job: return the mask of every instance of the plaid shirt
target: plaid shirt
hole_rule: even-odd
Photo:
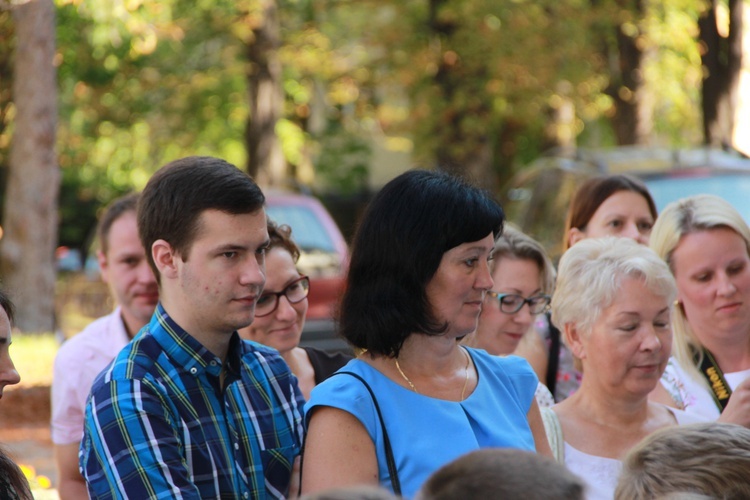
[[[226,365],[224,391],[220,386],[221,361],[181,328],[169,317],[160,304],[150,322],[96,379],[86,408],[85,431],[79,455],[81,472],[86,480],[91,498],[175,498],[204,499],[227,498],[282,498],[288,494],[293,459],[299,454],[303,436],[302,417],[303,398],[289,369],[277,352],[254,343],[241,341],[236,331],[231,339]]]

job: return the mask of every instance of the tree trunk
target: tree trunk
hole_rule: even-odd
[[[17,37],[13,85],[13,96],[16,112],[10,150],[8,183],[5,200],[4,233],[1,246],[3,286],[12,296],[17,306],[16,324],[23,332],[44,332],[54,330],[54,303],[55,273],[54,250],[56,245],[58,216],[57,207],[60,175],[55,153],[57,114],[56,70],[53,61],[55,53],[55,8],[52,0],[32,0],[11,8]]]
[[[644,68],[646,60],[653,55],[653,49],[644,48],[644,44],[638,39],[644,36],[639,26],[635,33],[626,32],[623,25],[619,25],[616,32],[616,62],[610,65],[613,70],[607,92],[615,102],[615,111],[612,122],[616,140],[619,145],[649,144],[653,129],[654,97],[648,89],[644,74]],[[637,23],[645,16],[645,9],[643,0],[636,0],[634,8],[634,15]]]
[[[494,150],[492,141],[488,133],[478,133],[466,130],[465,119],[485,119],[492,113],[489,104],[481,99],[467,102],[455,98],[460,94],[469,92],[467,82],[473,80],[482,81],[484,68],[465,68],[458,54],[452,50],[440,48],[438,68],[433,80],[435,88],[439,90],[439,101],[445,105],[434,124],[431,136],[438,139],[434,151],[435,162],[440,169],[469,178],[479,185],[489,190],[496,190],[498,186],[498,177],[492,168]],[[452,37],[459,27],[456,20],[440,19],[439,12],[447,0],[430,0],[428,24],[434,47],[452,47]]]
[[[717,1],[712,0],[710,7],[699,20],[700,40],[703,49],[701,58],[704,71],[702,94],[702,101],[704,140],[706,144],[725,147],[731,147],[735,124],[735,113],[738,103],[738,92],[742,58],[743,2],[739,0],[729,0],[729,36],[723,37],[718,30],[716,13]]]
[[[246,130],[246,141],[248,156],[247,170],[259,183],[271,186],[281,185],[286,177],[286,166],[278,137],[275,131],[276,124],[282,114],[283,102],[283,94],[281,88],[281,66],[278,55],[280,44],[280,30],[276,0],[262,0],[263,19],[260,26],[253,28],[254,40],[248,45],[247,52],[249,61],[248,82],[250,110]]]
[[[6,178],[8,163],[8,147],[2,137],[7,131],[7,125],[10,120],[8,115],[12,107],[12,76],[13,72],[12,61],[12,57],[15,45],[14,40],[14,33],[12,17],[9,9],[4,9],[0,7],[0,192],[5,193]]]

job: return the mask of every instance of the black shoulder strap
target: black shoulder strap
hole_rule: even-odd
[[[550,344],[548,354],[548,361],[546,377],[546,386],[552,394],[554,399],[559,365],[561,333],[557,327],[553,324],[549,313],[546,314],[550,338]]]
[[[726,408],[732,391],[725,379],[722,371],[712,354],[707,349],[703,348],[703,358],[699,369],[706,379],[710,388],[714,400],[721,412]]]
[[[339,371],[333,375],[337,375],[346,374],[358,379],[365,387],[369,393],[371,397],[380,422],[383,435],[386,461],[387,464],[393,490],[396,495],[401,495],[401,488],[397,470],[389,438],[381,411],[374,393],[368,383],[359,375],[355,373],[347,371]]]

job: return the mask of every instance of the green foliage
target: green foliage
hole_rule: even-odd
[[[58,3],[58,29],[60,100],[60,128],[58,132],[60,163],[63,170],[61,243],[76,246],[82,243],[95,218],[92,209],[127,191],[142,189],[155,168],[175,158],[193,154],[216,155],[242,166],[245,161],[243,134],[247,110],[245,99],[245,78],[240,45],[229,31],[232,16],[231,3],[215,1],[198,4],[175,0],[156,2],[97,0]]]
[[[367,178],[372,155],[372,150],[364,134],[349,130],[344,130],[335,122],[331,122],[330,126],[320,141],[326,147],[321,150],[316,163],[317,170],[328,183],[327,188],[336,187],[336,190],[345,194],[353,194],[367,190]]]
[[[327,0],[278,0],[282,44],[279,55],[283,70],[284,112],[276,128],[286,160],[299,181],[321,190],[357,191],[365,184],[374,165],[376,143],[411,153],[415,162],[426,166],[445,159],[464,165],[475,164],[500,180],[549,146],[545,135],[551,111],[569,102],[575,112],[571,126],[579,143],[595,147],[614,143],[609,123],[613,102],[604,92],[611,81],[617,25],[629,33],[643,33],[637,42],[656,51],[643,70],[656,100],[656,141],[677,144],[696,142],[700,137],[699,86],[702,73],[696,40],[696,21],[706,1],[648,2],[645,14],[639,14],[634,3],[620,0],[511,0],[337,1]],[[94,209],[125,191],[142,188],[153,171],[167,161],[190,154],[218,155],[242,167],[246,162],[244,135],[247,117],[247,47],[254,42],[252,30],[264,22],[260,0],[123,0],[58,0],[58,63],[60,90],[59,153],[63,174],[61,242],[74,247],[85,238],[94,222]],[[8,142],[0,122],[0,165]]]

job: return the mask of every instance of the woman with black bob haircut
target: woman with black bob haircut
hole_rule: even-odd
[[[495,240],[502,231],[504,216],[502,209],[487,193],[450,174],[414,169],[393,179],[372,200],[355,235],[346,290],[341,303],[340,332],[361,354],[332,377],[315,388],[305,409],[308,429],[303,468],[302,493],[358,484],[379,485],[411,498],[433,471],[459,456],[483,447],[510,447],[540,451],[551,456],[534,396],[538,380],[525,360],[515,357],[499,358],[457,343],[475,329],[486,291],[493,286],[489,265]]]

